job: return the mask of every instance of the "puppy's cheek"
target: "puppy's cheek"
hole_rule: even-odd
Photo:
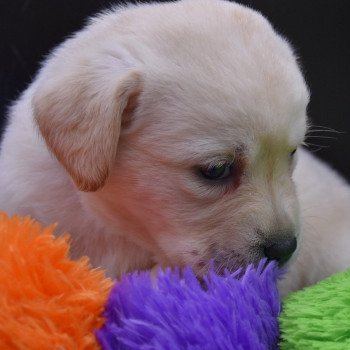
[[[183,266],[188,265],[193,266],[194,264],[199,258],[202,253],[198,253],[203,250],[203,247],[199,247],[198,241],[187,237],[181,237],[180,233],[179,235],[173,234],[171,235],[167,234],[157,236],[157,242],[160,248],[164,253],[166,261],[160,262],[158,263],[174,266],[174,265]]]

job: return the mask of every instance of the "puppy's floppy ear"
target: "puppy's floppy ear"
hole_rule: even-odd
[[[72,55],[67,61],[63,55],[63,62],[57,57],[53,57],[52,62],[41,73],[33,99],[33,108],[35,120],[48,147],[70,175],[78,188],[83,191],[95,191],[104,185],[116,156],[117,145],[123,118],[123,114],[130,114],[135,106],[135,101],[141,90],[142,81],[141,76],[130,63],[125,61],[125,53],[120,56],[114,52],[112,53],[105,52],[88,57],[81,55],[79,60]]]

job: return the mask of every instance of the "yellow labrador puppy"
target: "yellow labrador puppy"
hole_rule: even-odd
[[[155,265],[191,265],[199,275],[206,271],[211,258],[217,270],[234,269],[265,257],[278,260],[281,265],[290,260],[291,269],[280,286],[283,293],[317,281],[327,275],[350,266],[350,191],[348,185],[329,168],[301,148],[307,128],[306,107],[309,100],[309,93],[290,46],[259,13],[237,4],[218,0],[183,0],[178,2],[120,7],[93,18],[87,26],[54,50],[45,61],[35,80],[12,107],[1,147],[0,164],[0,209],[10,213],[29,214],[44,224],[59,222],[58,233],[69,231],[73,236],[73,256],[87,254],[95,266],[102,266],[114,277],[131,270],[150,268]]]

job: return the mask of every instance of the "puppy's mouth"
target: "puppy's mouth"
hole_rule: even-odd
[[[283,259],[273,259],[268,257],[262,252],[255,250],[245,255],[241,254],[234,251],[230,251],[230,253],[223,253],[219,255],[214,256],[208,259],[204,259],[199,261],[195,263],[192,267],[197,277],[200,279],[205,275],[212,269],[216,273],[220,275],[225,275],[235,273],[239,278],[250,264],[255,268],[259,266],[262,260],[265,260],[267,264],[274,261],[282,271],[287,269],[296,254],[292,253],[287,256],[284,256]]]
[[[199,272],[195,270],[196,277],[202,288],[205,290],[207,289],[208,281],[212,277],[210,272],[214,272],[217,275],[224,277],[222,278],[229,277],[233,277],[238,280],[244,277],[246,271],[249,266],[253,266],[254,269],[262,268],[264,269],[269,264],[269,260],[265,259],[265,261],[260,261],[262,260],[257,261],[245,262],[237,262],[228,266],[222,263],[222,262],[210,260],[210,262],[205,264],[203,261],[203,268]]]
[[[239,276],[241,272],[245,270],[247,266],[251,264],[256,267],[259,263],[261,259],[257,258],[253,259],[237,254],[232,254],[232,251],[230,256],[223,258],[218,257],[214,257],[204,260],[204,259],[192,265],[192,267],[198,279],[202,278],[212,269],[216,274],[224,276],[225,275],[235,273]]]

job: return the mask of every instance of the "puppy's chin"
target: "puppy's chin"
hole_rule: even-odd
[[[264,255],[260,254],[247,255],[243,256],[237,256],[229,258],[223,259],[204,259],[199,261],[195,263],[191,266],[198,279],[201,279],[211,270],[220,275],[223,275],[235,273],[237,277],[241,276],[249,265],[251,265],[256,268],[258,267],[262,260],[265,260],[265,265],[273,261],[277,264],[282,273],[287,272],[289,268],[293,263],[298,256],[298,252],[294,252],[291,256],[286,262],[280,263],[276,260],[267,259]]]
[[[179,266],[181,267],[190,266],[198,279],[201,280],[204,276],[208,274],[209,271],[213,271],[218,274],[222,275],[234,273],[238,271],[244,271],[247,266],[251,264],[257,266],[261,259],[251,259],[248,257],[244,258],[242,257],[238,259],[231,259],[230,261],[224,260],[213,259],[208,257],[206,257],[190,264],[183,264]]]

